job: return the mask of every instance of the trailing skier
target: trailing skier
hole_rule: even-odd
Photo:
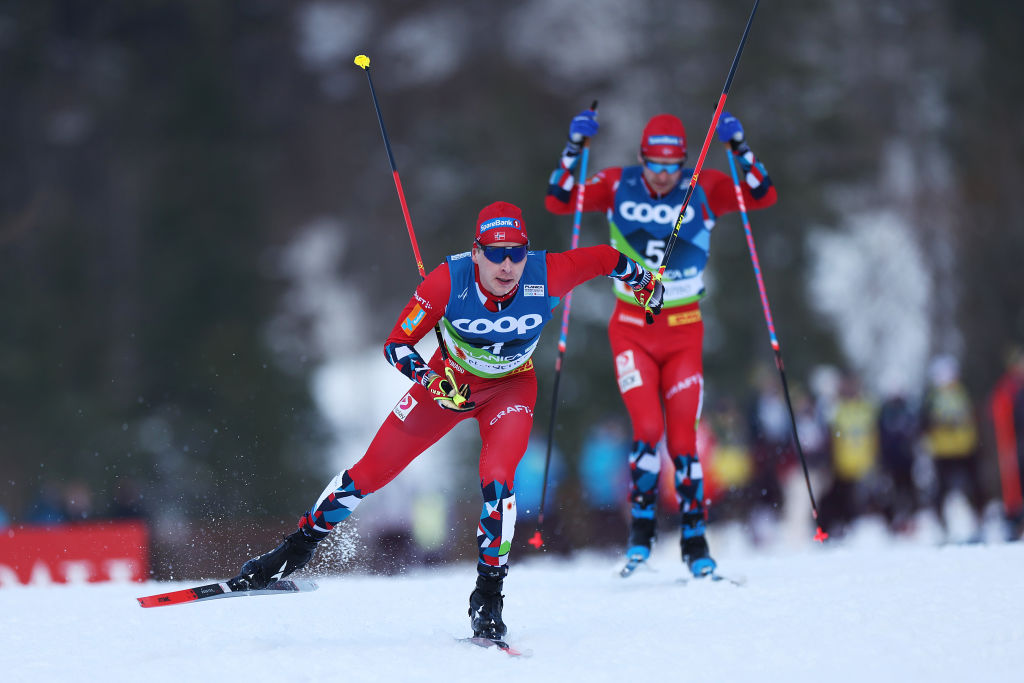
[[[703,325],[699,303],[705,294],[703,273],[708,260],[710,237],[718,216],[740,210],[735,188],[727,174],[706,167],[700,175],[682,217],[676,242],[664,270],[665,314],[646,326],[644,312],[631,300],[628,289],[615,284],[617,300],[608,328],[619,389],[633,425],[633,447],[629,454],[631,518],[624,575],[648,559],[656,531],[656,503],[660,461],[655,447],[664,435],[675,471],[675,487],[681,515],[681,557],[696,578],[712,573],[716,566],[705,539],[706,505],[701,465],[696,448],[696,428],[704,393],[702,361]],[[650,119],[641,136],[637,165],[605,168],[586,181],[582,211],[607,213],[612,246],[654,270],[660,267],[695,169],[685,167],[687,156],[686,134],[682,122],[671,114],[660,114]],[[584,140],[598,133],[596,111],[584,110],[570,123],[569,140],[550,179],[545,207],[554,214],[571,214],[582,186],[572,174]],[[762,209],[775,203],[777,194],[767,172],[746,143],[742,126],[737,118],[724,112],[716,130],[720,139],[729,145],[743,172],[742,192],[747,209]]]

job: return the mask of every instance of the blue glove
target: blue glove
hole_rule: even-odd
[[[593,137],[598,132],[599,124],[596,119],[597,111],[586,109],[572,119],[569,130],[569,141],[578,145],[582,143],[585,138]]]
[[[724,143],[733,143],[734,148],[743,142],[744,138],[744,131],[742,125],[739,120],[728,112],[723,111],[717,127],[717,133],[720,141]]]

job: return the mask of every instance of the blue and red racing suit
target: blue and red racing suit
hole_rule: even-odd
[[[685,524],[706,518],[702,471],[696,448],[696,430],[703,399],[702,343],[703,326],[699,303],[705,294],[703,274],[708,258],[711,234],[717,217],[740,209],[731,177],[715,169],[703,168],[685,213],[678,237],[664,273],[664,309],[653,325],[645,326],[643,309],[615,283],[617,301],[609,323],[609,335],[619,389],[632,423],[634,444],[629,459],[632,482],[630,496],[633,518],[654,518],[660,462],[655,449],[664,434],[675,469],[676,493]],[[582,211],[606,213],[610,229],[610,245],[653,270],[659,268],[694,169],[683,168],[679,182],[667,195],[657,196],[644,179],[641,166],[606,168],[587,180]],[[747,209],[762,209],[775,203],[777,194],[763,166],[746,147],[735,155],[745,175],[741,185]],[[573,213],[578,189],[572,170],[574,157],[563,157],[559,168],[551,176],[545,207],[554,214]]]
[[[385,486],[420,454],[467,417],[477,419],[482,441],[479,463],[479,477],[484,500],[477,531],[480,564],[496,568],[506,564],[516,517],[514,474],[529,442],[538,385],[531,358],[543,327],[561,298],[577,285],[602,274],[636,285],[646,275],[643,266],[608,246],[600,245],[559,253],[529,252],[523,275],[516,287],[504,297],[495,297],[480,286],[478,273],[468,253],[451,256],[424,279],[401,313],[383,348],[388,361],[415,382],[384,421],[361,460],[332,480],[299,525],[314,537],[322,538],[351,513],[365,496]],[[433,372],[444,376],[446,367],[453,369],[458,385],[468,384],[475,407],[465,412],[446,410],[435,403],[425,386]],[[427,363],[413,348],[439,322],[448,357],[445,361],[439,349]]]

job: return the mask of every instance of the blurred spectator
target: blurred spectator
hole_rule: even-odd
[[[733,399],[726,397],[719,401],[702,422],[708,426],[709,434],[708,448],[700,449],[701,460],[705,462],[705,492],[712,501],[709,512],[712,521],[745,519],[750,511],[752,493],[750,489],[754,476],[754,461],[747,439],[747,426],[738,405]]]
[[[822,499],[821,512],[824,529],[835,536],[841,536],[848,524],[867,511],[872,496],[871,477],[876,466],[878,451],[878,442],[876,406],[862,393],[859,380],[850,373],[843,377],[831,424],[832,486]]]
[[[46,480],[40,486],[37,496],[28,507],[25,518],[29,523],[42,525],[61,523],[68,520],[64,504],[64,498],[61,486],[58,482],[51,480]]]
[[[975,514],[975,527],[979,525],[984,503],[977,467],[979,440],[975,414],[971,399],[959,376],[959,363],[953,356],[943,355],[934,359],[929,369],[930,385],[925,394],[922,407],[921,427],[925,448],[933,459],[938,489],[932,503],[945,533],[949,526],[944,509],[948,495],[954,490],[960,490],[968,499]]]
[[[791,394],[797,433],[802,453],[807,465],[807,479],[801,466],[789,467],[781,481],[785,504],[780,521],[779,540],[794,547],[803,543],[813,529],[812,522],[813,518],[808,491],[808,481],[815,497],[820,496],[829,480],[829,455],[830,451],[829,428],[817,399],[798,385],[794,385]]]
[[[793,398],[796,425],[802,451],[809,467],[812,471],[827,468],[829,463],[829,434],[828,421],[820,405],[813,396],[794,387]]]
[[[622,465],[631,447],[630,434],[625,424],[619,418],[609,418],[598,423],[586,437],[583,444],[579,466],[579,475],[583,498],[588,510],[589,526],[588,539],[594,546],[617,546],[626,532],[626,522],[628,515],[629,470]]]
[[[10,520],[8,515],[2,506],[0,506],[0,529],[4,529],[10,525]]]
[[[1006,371],[998,382],[990,398],[990,410],[994,429],[1003,499],[1006,517],[1011,526],[1011,538],[1019,538],[1024,530],[1024,501],[1021,494],[1024,489],[1024,349],[1015,346],[1008,355]]]
[[[141,487],[137,481],[129,477],[120,477],[117,482],[116,488],[110,510],[110,516],[114,518],[137,518],[146,516],[143,495]]]
[[[411,533],[413,542],[422,553],[422,561],[426,564],[437,564],[443,562],[445,546],[448,538],[448,499],[440,492],[419,492],[411,501]]]
[[[790,418],[779,380],[767,366],[760,366],[755,373],[756,394],[753,399],[748,415],[749,432],[754,464],[754,477],[752,488],[758,495],[752,507],[769,510],[774,517],[783,503],[780,474],[794,464]]]
[[[580,478],[586,502],[590,508],[621,511],[628,499],[629,479],[628,471],[623,467],[624,453],[628,453],[631,444],[628,431],[622,422],[614,418],[610,418],[596,425],[585,440],[582,449],[580,464]]]
[[[545,465],[547,458],[548,441],[546,436],[535,433],[530,438],[527,449],[517,467],[515,475],[515,493],[519,521],[536,519],[539,513],[544,484]],[[557,446],[552,445],[551,458],[547,479],[547,488],[545,502],[545,518],[549,517],[557,507],[557,490],[564,477],[565,469],[563,458]]]
[[[918,507],[918,496],[913,474],[916,441],[919,429],[917,415],[910,402],[902,393],[893,393],[884,400],[879,408],[878,427],[880,459],[886,478],[882,495],[885,516],[890,530],[899,533],[906,532]]]
[[[812,369],[809,379],[809,386],[814,399],[817,413],[825,425],[831,424],[839,398],[839,394],[843,379],[842,373],[836,367],[829,365],[818,365]]]
[[[76,480],[67,484],[64,491],[64,508],[66,512],[67,519],[71,521],[80,521],[92,518],[94,514],[92,492],[86,483],[80,480]]]

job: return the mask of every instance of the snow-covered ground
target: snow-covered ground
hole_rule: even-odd
[[[0,589],[0,680],[10,683],[45,681],[328,681],[589,681],[946,681],[1020,681],[1024,667],[1024,542],[940,546],[922,542],[896,544],[872,534],[838,543],[763,553],[720,537],[718,557],[723,573],[747,579],[745,586],[680,580],[684,575],[674,543],[655,549],[652,569],[621,580],[612,555],[584,554],[569,560],[521,558],[506,581],[505,618],[510,627],[509,641],[532,656],[518,659],[455,641],[468,633],[467,601],[475,573],[469,564],[384,577],[350,574],[319,578],[320,590],[314,593],[224,600],[144,610],[134,598],[190,585],[181,583],[107,584]]]

